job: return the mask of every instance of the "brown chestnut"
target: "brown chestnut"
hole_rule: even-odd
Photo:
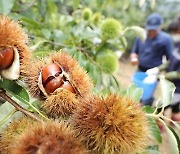
[[[48,81],[47,82],[48,78],[58,76],[60,75],[57,75],[62,73],[62,72],[61,68],[57,65],[59,64],[52,63],[47,65],[42,69],[42,82],[44,86],[46,85]]]
[[[10,67],[12,64],[14,60],[14,52],[13,48],[7,47],[4,47],[0,48],[0,70],[6,69]]]
[[[51,80],[45,85],[45,89],[48,94],[53,93],[57,88],[61,87],[61,86],[63,83],[63,81],[61,77],[59,76],[57,77],[56,77]]]
[[[69,81],[65,81],[64,84],[62,84],[61,88],[65,89],[73,93],[75,93],[75,91],[71,84],[70,85]]]
[[[67,90],[73,93],[75,93],[75,90],[74,89],[63,73],[63,72],[59,66],[59,65],[55,63],[53,63],[46,65],[42,70],[42,82],[46,92],[49,94],[54,92],[57,88],[62,88]]]

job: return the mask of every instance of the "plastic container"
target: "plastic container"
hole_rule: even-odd
[[[147,74],[144,72],[136,72],[133,77],[132,80],[133,83],[138,87],[143,89],[143,94],[141,100],[144,101],[145,101],[153,97],[153,94],[155,90],[157,85],[157,81],[155,81],[152,83],[146,83],[142,81],[147,77]]]

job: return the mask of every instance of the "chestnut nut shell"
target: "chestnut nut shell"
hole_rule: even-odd
[[[42,82],[46,92],[49,94],[54,92],[56,89],[60,88],[65,89],[73,93],[75,93],[75,91],[71,84],[70,83],[67,79],[62,73],[63,73],[62,69],[60,68],[58,64],[54,63],[53,63],[46,65],[42,70]]]
[[[57,77],[56,77],[51,80],[45,85],[45,89],[48,94],[51,93],[52,93],[63,84],[62,78],[59,76]]]
[[[60,67],[59,68],[58,64],[52,63],[53,64],[49,64],[45,66],[42,70],[42,81],[43,85],[45,85],[47,81],[47,79],[51,77],[56,77],[54,76],[58,73],[62,73],[62,71]]]
[[[62,88],[67,90],[73,93],[75,93],[75,91],[71,84],[70,85],[69,81],[65,81],[61,87]]]
[[[13,48],[7,47],[4,47],[0,48],[0,70],[6,69],[10,67],[12,64],[14,60],[14,52]]]

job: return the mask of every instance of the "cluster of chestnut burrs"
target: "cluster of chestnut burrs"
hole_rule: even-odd
[[[42,109],[51,121],[39,122],[31,118],[26,116],[16,119],[3,130],[0,134],[0,153],[5,154],[77,154],[93,153],[100,154],[121,154],[136,153],[142,151],[146,147],[148,135],[147,121],[144,114],[141,110],[139,104],[126,97],[115,94],[111,94],[105,97],[101,97],[97,96],[92,93],[93,84],[91,79],[83,68],[78,63],[74,58],[67,53],[62,51],[53,52],[48,56],[42,59],[37,59],[33,58],[31,51],[28,46],[28,38],[22,29],[19,23],[12,20],[5,16],[0,16],[0,75],[4,78],[11,80],[22,79],[28,86],[29,91],[33,97],[38,97],[42,103]]]
[[[30,92],[33,96],[39,97],[45,100],[43,106],[47,111],[50,115],[55,116],[65,115],[71,113],[79,99],[86,97],[91,93],[93,85],[91,80],[84,70],[84,69],[80,67],[77,61],[70,56],[64,52],[60,51],[50,55],[44,60],[33,60],[30,49],[27,45],[28,41],[28,37],[23,31],[18,23],[15,22],[4,16],[1,16],[0,25],[0,71],[1,76],[8,79],[13,80],[20,78],[25,81],[28,85]],[[61,106],[64,104],[66,106]]]

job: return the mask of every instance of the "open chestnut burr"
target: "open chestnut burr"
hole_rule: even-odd
[[[10,80],[15,80],[19,78],[21,76],[23,76],[24,68],[24,64],[29,62],[28,61],[31,59],[31,53],[27,45],[28,43],[28,38],[26,34],[24,32],[20,24],[16,21],[15,21],[4,15],[0,15],[0,76]]]
[[[74,109],[78,106],[79,102],[88,97],[92,94],[92,90],[93,86],[92,81],[86,72],[78,63],[75,59],[68,54],[62,51],[58,52],[54,52],[43,60],[33,61],[26,65],[26,81],[29,87],[30,92],[33,96],[37,96],[42,98],[42,107],[48,115],[52,117],[67,116],[71,115]]]

